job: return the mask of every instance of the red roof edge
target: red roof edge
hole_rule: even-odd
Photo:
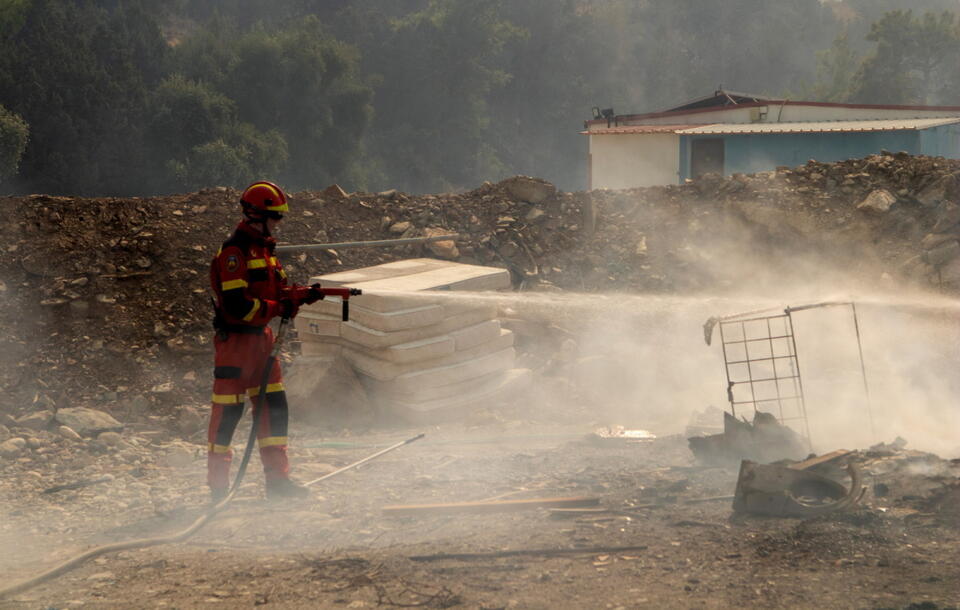
[[[646,114],[620,115],[614,117],[614,121],[623,120],[630,121],[635,120],[681,116],[711,112],[721,112],[753,107],[787,105],[863,109],[908,110],[927,110],[960,111],[960,106],[937,106],[903,105],[851,104],[823,102],[788,101],[768,103],[770,102],[747,103],[722,107],[709,107],[701,109],[647,113]],[[592,119],[584,122],[584,126],[607,123],[607,119]]]

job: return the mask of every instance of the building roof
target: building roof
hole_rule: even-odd
[[[773,98],[757,94],[730,91],[719,89],[712,94],[697,98],[669,108],[665,109],[659,112],[671,112],[710,108],[715,109],[719,107],[735,106],[744,104],[759,103],[779,103],[785,100],[781,98]]]
[[[675,133],[680,135],[767,134],[802,133],[859,132],[908,130],[921,130],[946,125],[960,123],[960,117],[926,118],[834,121],[788,122],[772,123],[734,123],[619,126],[580,132],[585,135],[620,135],[666,133]]]
[[[911,130],[920,130],[945,125],[960,123],[960,117],[940,117],[931,118],[833,121],[765,123],[731,124],[719,124],[703,125],[682,130],[676,132],[683,135],[706,134],[766,134],[824,132],[857,132]]]
[[[764,100],[758,101],[743,100],[735,104],[698,106],[688,107],[689,104],[667,110],[640,114],[617,115],[611,119],[615,123],[676,117],[678,123],[684,122],[684,117],[701,113],[731,111],[747,108],[769,106],[773,105],[782,106],[806,106],[845,109],[876,110],[908,110],[924,112],[938,111],[947,112],[960,112],[960,106],[889,105],[869,104],[857,104],[803,101],[779,100]],[[584,126],[596,125],[606,123],[608,118],[586,120]],[[714,96],[708,96],[704,101],[714,99]]]
[[[708,124],[700,123],[694,123],[692,124],[662,125],[656,124],[621,126],[601,128],[590,131],[579,132],[586,135],[620,135],[641,134],[674,133],[693,128],[708,126]]]

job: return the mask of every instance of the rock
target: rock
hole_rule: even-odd
[[[648,247],[647,246],[646,235],[641,235],[636,244],[635,249],[635,254],[640,255],[646,255]]]
[[[931,249],[943,243],[952,239],[956,239],[956,236],[950,234],[936,233],[929,233],[920,242],[921,247],[925,250]]]
[[[183,406],[179,408],[178,423],[178,427],[183,434],[188,436],[192,435],[202,429],[206,421],[204,417],[199,410],[189,406]]]
[[[82,407],[61,409],[56,414],[56,421],[71,428],[82,436],[93,436],[104,431],[113,431],[122,429],[123,425],[107,413],[97,410]]]
[[[395,234],[402,234],[412,227],[412,223],[405,221],[395,223],[389,227],[389,232]]]
[[[0,442],[4,441],[10,438],[11,434],[8,428],[4,425],[0,424]]]
[[[22,416],[16,420],[18,426],[34,430],[41,430],[46,428],[54,416],[52,411],[42,410]]]
[[[942,233],[952,228],[960,223],[960,207],[951,202],[945,202],[937,207],[936,216],[936,221],[932,229],[932,233]]]
[[[382,191],[376,194],[380,197],[394,199],[398,192],[396,189],[387,189],[389,190]]]
[[[337,184],[332,184],[322,191],[323,197],[329,199],[340,200],[348,198],[348,194]]]
[[[525,219],[528,222],[535,222],[542,217],[545,216],[546,212],[540,208],[534,207],[526,214]]]
[[[150,391],[151,393],[160,394],[164,394],[172,392],[174,388],[173,382],[163,382],[165,383],[158,384],[152,387]]]
[[[11,458],[18,456],[27,446],[27,442],[24,438],[15,437],[0,443],[0,456]]]
[[[82,437],[78,433],[68,426],[63,425],[58,428],[58,433],[63,437],[72,440],[80,440]]]
[[[516,200],[525,201],[533,204],[537,204],[541,203],[556,193],[556,187],[550,183],[544,180],[525,176],[517,176],[501,181],[500,185],[508,194],[512,198]]]
[[[937,267],[957,257],[960,253],[960,242],[954,240],[943,243],[931,249],[924,252],[923,256],[923,260],[932,266]]]
[[[182,468],[188,466],[193,462],[194,456],[192,452],[181,446],[174,447],[163,456],[162,460],[165,465],[172,468]]]
[[[877,189],[872,192],[855,207],[859,210],[875,213],[883,213],[888,211],[897,200],[895,195],[884,189]]]
[[[96,581],[101,581],[114,579],[115,577],[114,573],[109,571],[99,572],[91,575],[87,577],[87,580]]]
[[[102,432],[97,436],[97,440],[105,446],[110,447],[114,447],[119,446],[122,441],[122,437],[118,432],[110,431]]]
[[[460,254],[457,248],[455,241],[451,240],[439,240],[441,241],[430,242],[426,243],[427,248],[435,255],[440,258],[451,260],[459,258]],[[443,229],[437,228],[425,228],[425,235],[429,237],[448,234],[449,232]]]
[[[921,204],[927,207],[932,207],[936,206],[946,199],[948,193],[948,189],[952,180],[948,175],[929,185],[922,189],[915,197]]]

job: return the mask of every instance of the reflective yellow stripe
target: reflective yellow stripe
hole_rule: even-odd
[[[273,446],[286,445],[288,444],[288,437],[284,436],[280,437],[266,437],[258,440],[258,446],[261,448],[269,447]]]
[[[222,283],[222,290],[226,291],[228,290],[247,287],[249,283],[245,280],[241,279],[234,279]]]
[[[272,383],[267,385],[266,393],[272,393],[277,392],[284,391],[283,383]],[[255,386],[257,387],[248,388],[247,393],[252,397],[259,395],[260,390],[260,386]]]
[[[228,395],[218,394],[212,394],[212,402],[216,404],[224,404],[228,405],[241,404],[244,402],[244,396],[239,394],[232,394]]]
[[[274,200],[279,202],[282,198],[281,194],[272,185],[265,183],[259,183],[259,185],[269,189],[275,196]],[[284,203],[277,205],[271,206],[267,206],[267,210],[280,212],[284,211],[288,211],[288,206]]]
[[[253,299],[254,303],[250,311],[244,316],[243,321],[250,322],[260,308],[262,302],[258,299]]]
[[[270,261],[271,265],[276,266],[278,265],[278,261],[277,257],[270,257]]]
[[[267,265],[267,261],[264,259],[252,259],[247,261],[247,268],[252,269],[265,268]]]
[[[278,269],[280,276],[282,279],[286,279],[287,277],[287,275],[283,269]]]
[[[231,452],[231,447],[227,446],[212,444],[208,444],[208,452],[218,454],[227,454]]]

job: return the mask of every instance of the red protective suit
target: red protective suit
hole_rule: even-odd
[[[224,243],[211,265],[211,286],[217,297],[217,335],[215,339],[215,363],[211,418],[208,431],[208,485],[215,490],[225,490],[229,485],[229,472],[232,458],[231,439],[243,412],[244,396],[250,396],[252,402],[258,398],[265,363],[273,346],[273,333],[266,325],[283,310],[282,300],[309,290],[299,286],[288,286],[280,261],[272,254],[276,243],[245,222],[241,222],[232,236]],[[261,458],[267,479],[287,478],[289,471],[287,448],[288,407],[279,364],[275,363],[270,373],[264,405],[254,405],[260,410],[257,435]]]

